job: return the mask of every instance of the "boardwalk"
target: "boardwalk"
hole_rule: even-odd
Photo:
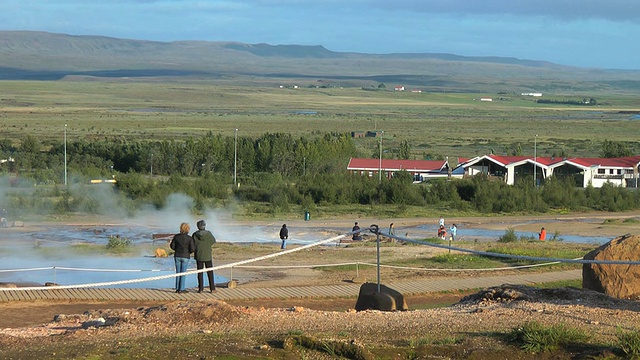
[[[340,284],[337,285],[284,287],[274,288],[244,288],[240,285],[235,288],[219,288],[213,293],[206,292],[199,294],[194,291],[182,294],[177,294],[171,289],[131,288],[81,288],[73,289],[41,290],[0,289],[0,302],[17,301],[52,300],[96,300],[101,301],[120,300],[138,300],[145,301],[217,299],[221,300],[244,299],[305,298],[334,298],[338,297],[351,298],[357,297],[360,288],[360,284]],[[445,291],[481,289],[504,284],[514,284],[529,285],[539,283],[581,279],[582,275],[581,269],[567,271],[540,273],[530,273],[515,275],[499,276],[437,279],[425,279],[383,284],[398,291],[406,296],[411,295]]]

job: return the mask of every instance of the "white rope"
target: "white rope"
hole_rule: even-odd
[[[57,270],[77,271],[96,272],[153,272],[170,271],[174,269],[168,269],[164,270],[160,269],[108,269],[86,268],[61,267],[60,267],[56,266],[52,269]]]
[[[350,265],[357,265],[359,262],[349,262],[347,263],[321,264],[311,265],[246,265],[236,266],[237,268],[256,269],[277,269],[298,268],[311,268],[328,267],[332,267]]]
[[[389,265],[385,265],[381,264],[380,267],[405,270],[427,271],[442,272],[461,272],[484,271],[511,270],[516,270],[520,269],[538,267],[543,266],[547,266],[560,263],[558,262],[550,262],[546,263],[529,265],[523,265],[507,267],[493,268],[469,268],[457,269],[435,268],[406,267],[400,266]],[[378,266],[374,263],[359,263],[359,264],[371,266]]]
[[[54,268],[52,267],[43,267],[39,268],[33,268],[15,269],[4,269],[0,270],[0,273],[9,272],[20,272],[33,271],[50,270]]]

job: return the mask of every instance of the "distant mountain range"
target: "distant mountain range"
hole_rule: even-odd
[[[380,83],[389,87],[397,85],[429,91],[475,92],[528,92],[533,91],[563,93],[634,92],[640,91],[640,71],[628,71],[569,67],[541,61],[501,57],[468,57],[449,54],[427,53],[395,54],[372,54],[333,52],[321,46],[249,44],[233,42],[183,41],[167,42],[121,39],[99,36],[78,36],[28,31],[0,31],[0,80],[46,80],[106,78],[139,78],[171,80],[200,79],[229,84],[246,85],[294,84],[301,86],[357,86],[376,88]]]

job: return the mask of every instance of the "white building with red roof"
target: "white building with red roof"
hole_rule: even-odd
[[[639,179],[640,167],[640,156],[634,156],[618,158],[564,158],[513,156],[501,156],[492,154],[477,157],[460,163],[456,169],[462,168],[465,176],[471,176],[483,173],[491,177],[499,177],[508,184],[513,185],[519,179],[525,177],[535,177],[538,182],[551,176],[562,177],[573,177],[577,186],[586,187],[590,184],[598,188],[607,183],[624,187],[637,187],[640,183]]]

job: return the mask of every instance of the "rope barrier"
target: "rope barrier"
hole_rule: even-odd
[[[539,261],[551,261],[561,263],[588,264],[626,265],[640,265],[640,261],[620,260],[595,260],[573,259],[528,256],[520,255],[515,255],[495,253],[468,249],[447,245],[433,243],[422,241],[414,240],[381,232],[380,235],[411,243],[445,249],[452,250],[479,255],[483,256],[504,258],[520,260]]]

